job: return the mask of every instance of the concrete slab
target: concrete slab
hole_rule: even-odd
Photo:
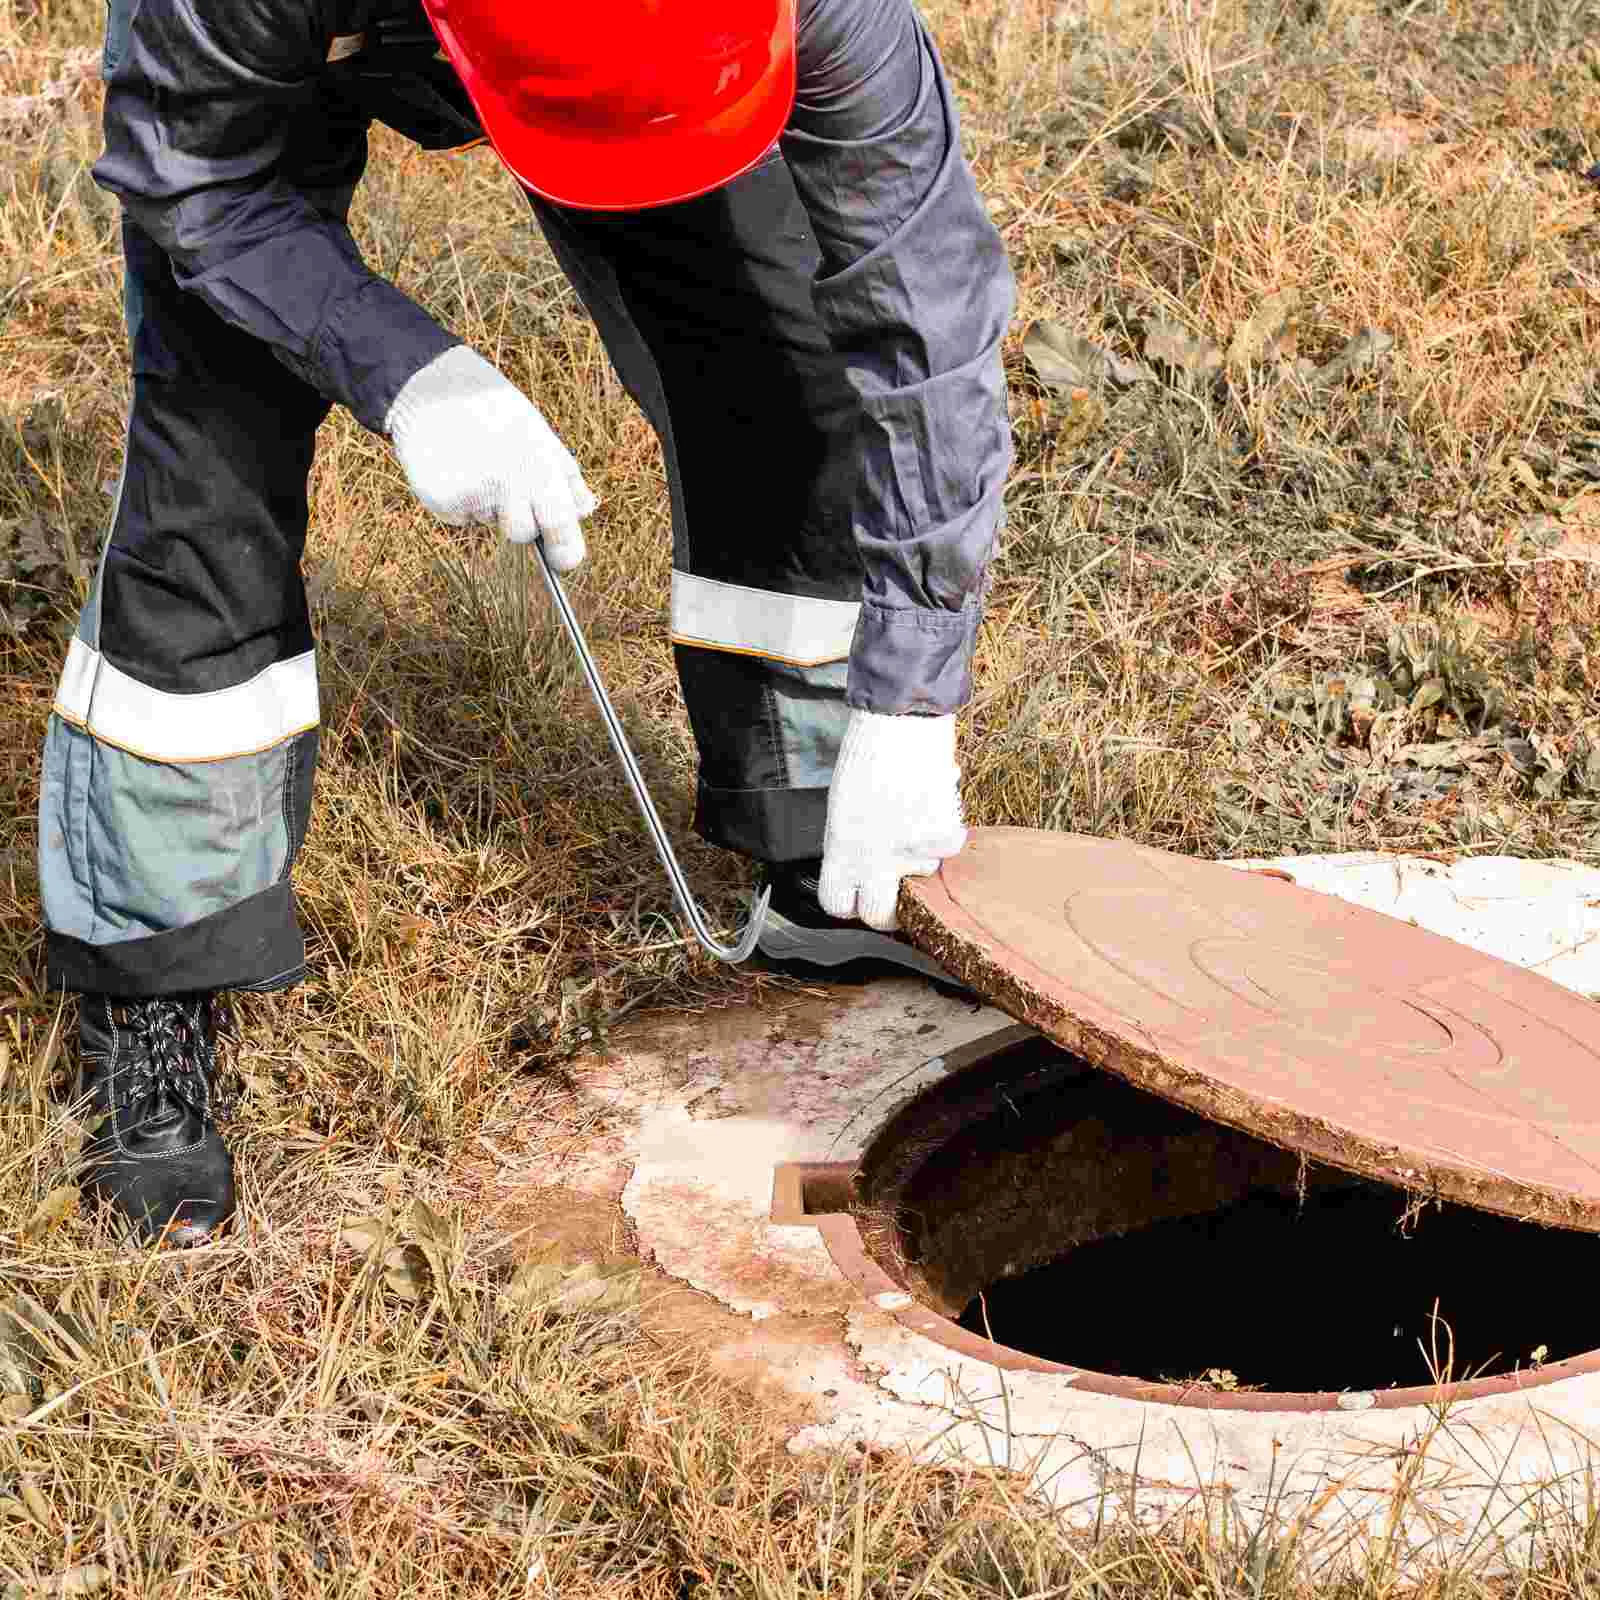
[[[941,1344],[916,1329],[920,1309],[895,1293],[865,1293],[839,1266],[829,1242],[838,1219],[795,1212],[791,1194],[772,1215],[776,1170],[788,1163],[854,1163],[889,1116],[922,1088],[942,1080],[951,1054],[1008,1026],[1007,1016],[943,998],[921,981],[907,978],[771,1006],[626,1025],[605,1055],[576,1067],[602,1128],[545,1181],[617,1192],[642,1253],[668,1273],[743,1314],[748,1333],[705,1349],[709,1361],[738,1376],[755,1354],[808,1421],[791,1438],[795,1451],[869,1442],[956,1467],[1005,1464],[1074,1523],[1244,1517],[1248,1526],[1301,1526],[1308,1542],[1331,1563],[1382,1537],[1421,1568],[1438,1561],[1525,1548],[1552,1515],[1583,1512],[1585,1474],[1599,1464],[1600,1373],[1560,1379],[1538,1388],[1453,1404],[1383,1407],[1356,1393],[1328,1411],[1289,1412],[1224,1409],[1207,1404],[1157,1405],[1083,1389],[1070,1372],[1012,1370]],[[1521,875],[1514,865],[1468,871],[1408,858],[1318,858],[1277,863],[1308,884],[1378,910],[1391,909],[1509,960],[1521,955],[1589,985],[1591,937],[1571,937],[1572,900],[1591,886],[1584,869],[1548,864]],[[1523,929],[1521,944],[1507,943],[1507,917]]]
[[[1232,861],[1226,864],[1242,871],[1269,869],[1288,873],[1297,884],[1397,918],[1539,974],[1592,999],[1600,998],[1600,868],[1569,861],[1525,861],[1507,857],[1485,857],[1453,861],[1425,856],[1399,856],[1371,852]]]

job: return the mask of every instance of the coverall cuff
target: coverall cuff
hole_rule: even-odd
[[[96,945],[50,929],[46,943],[48,989],[136,998],[223,989],[270,991],[298,983],[305,970],[304,938],[295,915],[291,885],[285,880],[245,900],[181,928],[137,938]]]
[[[759,861],[776,864],[818,859],[823,853],[828,787],[749,789],[718,788],[701,780],[698,786],[695,822],[696,832],[709,843]]]
[[[882,714],[949,715],[963,707],[972,696],[971,663],[983,607],[975,597],[957,611],[914,607],[891,607],[864,601],[855,631],[849,665],[846,699],[850,707]]]
[[[395,398],[413,375],[462,341],[440,325],[404,293],[382,279],[372,278],[343,299],[318,343],[319,389],[344,402],[365,428],[382,435]]]

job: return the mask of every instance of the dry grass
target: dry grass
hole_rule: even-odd
[[[0,607],[0,738],[16,755],[0,769],[0,1178],[4,1301],[53,1307],[64,1327],[34,1348],[0,1451],[0,1571],[19,1580],[104,1563],[120,1594],[1279,1596],[1304,1589],[1294,1544],[1230,1526],[1074,1540],[995,1477],[955,1483],[886,1457],[797,1463],[739,1395],[714,1388],[651,1324],[618,1341],[506,1306],[504,1252],[472,1200],[485,1145],[536,1166],[573,1138],[584,1108],[562,1065],[629,1008],[738,1003],[774,979],[716,969],[689,947],[563,644],[502,556],[421,516],[385,448],[336,415],[321,440],[307,568],[323,643],[325,735],[314,828],[299,880],[317,976],[290,996],[248,1004],[233,1136],[245,1173],[244,1224],[234,1242],[194,1258],[125,1258],[79,1219],[33,1235],[22,1225],[62,1173],[71,1127],[49,1092],[61,1019],[41,987],[32,855],[35,760],[64,634],[105,520],[127,394],[114,211],[85,175],[98,146],[97,6],[0,0]],[[977,819],[1108,832],[1202,854],[1366,846],[1600,856],[1592,555],[1600,541],[1600,418],[1593,378],[1600,240],[1586,168],[1600,160],[1600,7],[1591,0],[971,0],[931,7],[967,109],[969,145],[1020,274],[1022,306],[1011,363],[1019,456],[964,756]],[[577,599],[662,806],[714,915],[737,919],[743,870],[686,837],[692,760],[662,619],[668,556],[658,456],[517,198],[489,159],[424,156],[380,137],[357,222],[369,258],[537,394],[604,500]],[[1324,384],[1287,359],[1052,396],[1028,372],[1020,332],[1045,318],[1133,359],[1156,318],[1224,348],[1269,294],[1298,292],[1290,357],[1323,364],[1369,326],[1395,342],[1372,367]],[[453,1222],[440,1294],[418,1306],[396,1301],[335,1237],[333,1218],[422,1193]],[[1490,1586],[1466,1561],[1428,1581],[1428,1594],[1584,1595],[1597,1584],[1592,1526],[1554,1528],[1536,1564]],[[1414,753],[1472,736],[1491,708],[1512,745],[1424,784]],[[1407,678],[1448,689],[1444,702],[1374,714],[1351,685]],[[1381,1551],[1327,1592],[1387,1597],[1403,1580]]]

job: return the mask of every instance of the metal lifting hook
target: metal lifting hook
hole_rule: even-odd
[[[724,946],[710,932],[673,850],[575,616],[547,556],[541,536],[533,544],[553,602],[575,650],[609,736],[672,887],[679,906],[697,940],[710,954],[727,963],[741,963],[753,952],[762,929],[771,893],[770,884],[762,890],[755,904],[748,925],[736,943]]]

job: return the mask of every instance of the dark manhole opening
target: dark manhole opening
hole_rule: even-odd
[[[1213,1213],[1149,1225],[1124,1236],[1083,1245],[1065,1257],[992,1285],[969,1303],[958,1322],[969,1330],[1056,1361],[1107,1373],[1179,1382],[1196,1380],[1289,1392],[1410,1386],[1488,1376],[1583,1352],[1595,1339],[1592,1317],[1582,1312],[1576,1286],[1596,1264],[1593,1241],[1447,1205],[1401,1228],[1395,1192],[1361,1181],[1309,1189],[1303,1208],[1295,1198],[1261,1190]]]
[[[916,1296],[973,1332],[1052,1361],[1120,1377],[1296,1393],[1383,1389],[1469,1381],[1563,1360],[1599,1345],[1584,1290],[1600,1260],[1600,1239],[1430,1202],[1314,1164],[1128,1086],[1040,1038],[1029,1036],[921,1094],[882,1130],[863,1159],[856,1212],[868,1250]]]

